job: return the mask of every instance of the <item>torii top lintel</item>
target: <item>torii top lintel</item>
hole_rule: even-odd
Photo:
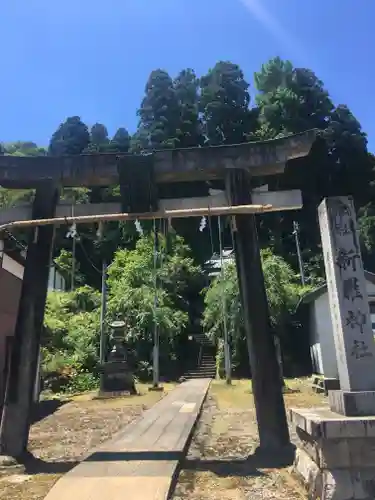
[[[303,133],[267,141],[245,143],[237,145],[228,145],[178,149],[158,150],[148,155],[153,162],[156,183],[163,183],[220,179],[224,178],[225,170],[235,168],[247,169],[253,176],[262,176],[282,173],[287,161],[308,155],[316,136],[316,130],[311,130]],[[105,153],[55,157],[42,156],[32,157],[0,156],[0,185],[10,188],[32,188],[43,180],[54,179],[62,186],[70,187],[83,186],[107,186],[119,183],[118,163],[128,161],[141,166],[145,159],[144,155]]]

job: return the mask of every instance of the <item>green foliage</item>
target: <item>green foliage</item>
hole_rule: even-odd
[[[39,147],[34,142],[30,141],[19,141],[12,143],[7,143],[3,145],[3,150],[4,154],[15,156],[44,156],[48,153],[45,148]]]
[[[369,204],[361,209],[360,214],[358,221],[361,239],[366,253],[370,254],[375,248],[375,207],[373,204]]]
[[[72,285],[72,275],[73,259],[72,252],[62,249],[59,254],[54,260],[61,274],[65,281],[67,288],[70,289]],[[76,258],[75,263],[74,277],[75,287],[83,284],[85,280],[83,275],[80,271],[80,264]]]
[[[189,253],[189,250],[181,238],[174,234],[169,234],[167,239],[159,235],[159,248],[156,272],[154,266],[154,243],[152,235],[145,235],[139,239],[134,250],[119,250],[116,254],[113,262],[108,271],[109,300],[108,305],[108,320],[123,319],[127,323],[126,338],[129,347],[134,350],[134,357],[137,362],[149,362],[152,349],[154,322],[155,320],[160,334],[161,350],[161,357],[167,362],[176,357],[176,348],[179,338],[185,330],[189,323],[189,315],[191,308],[190,296],[192,290],[200,290],[202,286],[202,272],[195,264]],[[155,292],[158,301],[155,305]]]
[[[223,337],[223,321],[224,311],[226,311],[227,329],[229,337],[234,340],[240,336],[243,328],[243,319],[241,311],[240,297],[237,278],[236,267],[234,263],[229,263],[223,268],[223,273],[213,280],[205,293],[204,301],[205,307],[203,321],[203,325],[209,335],[213,340],[217,340]]]
[[[226,320],[228,335],[231,340],[232,352],[234,366],[238,365],[242,350],[246,348],[244,326],[236,268],[234,261],[226,264],[221,274],[212,281],[205,293],[204,301],[205,305],[202,324],[208,335],[216,342],[219,348],[217,360],[218,370],[221,366],[223,358],[222,345],[224,334],[224,313]],[[308,289],[300,286],[296,275],[288,264],[280,256],[276,256],[269,249],[262,252],[262,263],[270,314],[271,324],[274,331],[280,336],[287,334],[286,329],[299,299]]]
[[[90,381],[93,375],[81,375],[88,373],[92,374],[95,370],[98,360],[100,305],[100,294],[88,286],[84,286],[72,292],[49,292],[47,301],[45,315],[45,329],[42,341],[43,351],[42,369],[46,379],[53,377],[57,380],[64,381],[56,385],[74,386],[87,377]],[[79,374],[81,381],[74,380]]]
[[[312,71],[304,68],[294,68],[290,61],[284,61],[277,57],[263,65],[260,72],[255,74],[256,87],[259,92],[256,99],[260,112],[260,122],[268,127],[271,138],[290,133],[296,133],[313,128],[325,129],[333,106],[327,92],[323,87],[323,84]]]
[[[23,203],[31,202],[33,198],[34,194],[34,190],[12,190],[0,187],[0,208],[10,208],[18,204]]]
[[[67,392],[73,393],[79,393],[96,390],[99,386],[99,378],[97,375],[87,371],[78,371],[76,375],[72,377],[69,383],[66,388]]]
[[[282,257],[275,255],[269,249],[262,252],[262,260],[263,270],[272,326],[276,330],[294,310],[301,296],[307,291],[307,287],[301,287],[299,280],[291,267]]]

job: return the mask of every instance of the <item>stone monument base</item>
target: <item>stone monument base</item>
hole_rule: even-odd
[[[343,416],[332,411],[328,408],[315,408],[311,409],[290,409],[290,418],[299,439],[294,466],[295,470],[303,480],[309,492],[309,500],[373,500],[375,496],[375,416],[365,417],[353,417]]]
[[[94,398],[95,399],[105,399],[116,398],[127,397],[133,395],[128,391],[111,391],[113,392],[99,390],[97,394]]]
[[[333,390],[328,393],[330,407],[333,411],[343,415],[352,417],[355,416],[364,416],[375,415],[375,391],[353,391]]]
[[[340,383],[339,379],[335,378],[332,378],[324,377],[323,382],[326,396],[327,394],[328,396],[329,391],[336,390],[340,390]]]
[[[129,393],[133,395],[137,394],[133,375],[130,371],[126,361],[106,361],[100,368],[100,394],[112,394],[117,393],[117,397],[122,394]]]
[[[148,390],[152,392],[153,391],[158,392],[162,392],[164,391],[164,387],[160,385],[154,385],[148,388]]]

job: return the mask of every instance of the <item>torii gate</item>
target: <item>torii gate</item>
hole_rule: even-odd
[[[18,207],[0,212],[0,224],[33,219],[36,227],[30,234],[26,261],[0,430],[0,452],[16,457],[26,451],[29,432],[29,418],[47,290],[48,274],[53,236],[53,225],[69,219],[72,207],[58,203],[60,187],[120,185],[122,202],[118,204],[98,204],[76,205],[74,212],[76,217],[84,217],[86,222],[102,219],[120,219],[123,212],[128,212],[128,218],[140,213],[149,218],[173,209],[181,216],[181,209],[207,214],[215,207],[216,213],[233,213],[235,221],[236,261],[252,375],[252,380],[261,449],[278,449],[290,443],[278,364],[269,321],[269,314],[259,249],[254,210],[249,210],[249,205],[256,201],[267,211],[294,210],[302,207],[301,191],[259,192],[251,190],[251,178],[283,173],[286,162],[308,155],[317,133],[313,130],[300,134],[269,141],[220,146],[156,151],[147,155],[135,155],[118,153],[56,157],[22,157],[0,156],[0,185],[12,189],[36,188],[33,207]],[[219,180],[226,194],[210,197],[161,200],[158,191],[164,184],[172,188],[175,183]],[[40,219],[54,219],[46,224]],[[239,205],[248,207],[248,211],[240,209]],[[228,210],[228,204],[234,208]]]

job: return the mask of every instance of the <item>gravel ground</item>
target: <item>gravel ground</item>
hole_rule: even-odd
[[[262,464],[253,454],[258,444],[257,426],[252,395],[240,384],[233,388],[215,386],[215,381],[206,402],[187,457],[181,471],[173,499],[178,500],[213,500],[219,498],[223,500],[263,500],[267,499],[290,500],[305,500],[307,496],[304,489],[291,473],[290,464],[276,466],[264,460]],[[305,383],[302,391],[300,387],[295,392],[285,395],[286,407],[324,405],[323,397],[310,393]]]

